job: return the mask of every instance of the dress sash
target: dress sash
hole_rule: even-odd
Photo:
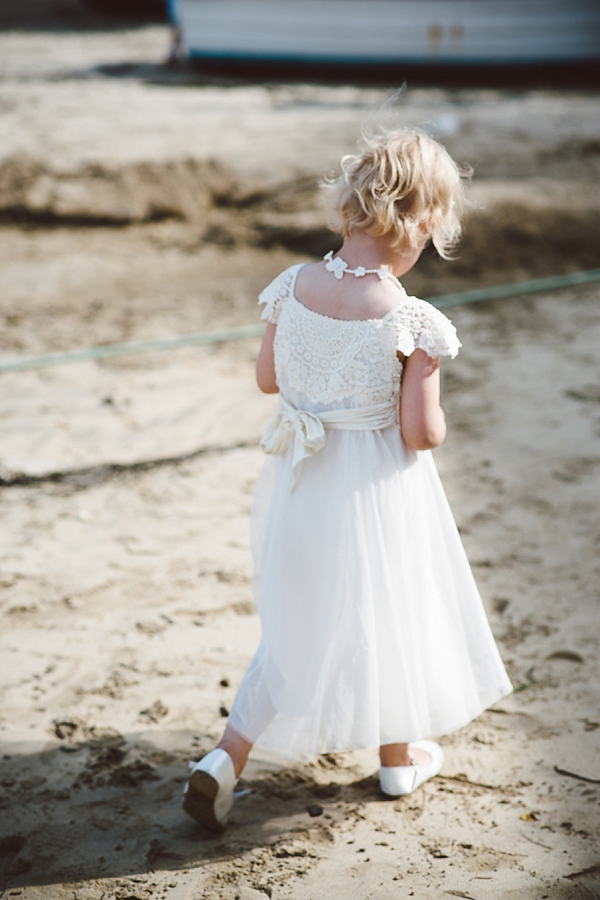
[[[326,430],[378,430],[398,424],[398,404],[396,400],[361,407],[336,409],[315,413],[297,409],[280,395],[278,408],[268,423],[260,443],[261,448],[266,454],[283,455],[293,446],[292,469],[292,491],[295,485],[296,468],[302,460],[321,450],[326,444]]]

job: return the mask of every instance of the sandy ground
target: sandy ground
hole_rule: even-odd
[[[275,399],[260,395],[253,383],[255,340],[2,375],[0,467],[3,517],[1,570],[2,663],[0,895],[53,900],[184,898],[191,900],[348,900],[461,897],[473,900],[583,900],[600,897],[600,743],[598,615],[600,420],[598,369],[600,326],[599,288],[591,286],[452,309],[464,349],[444,370],[444,402],[451,434],[435,455],[516,693],[443,743],[448,758],[442,775],[409,798],[386,802],[378,792],[375,752],[328,756],[292,769],[256,754],[244,775],[230,828],[221,837],[205,833],[179,809],[188,760],[212,747],[260,632],[252,601],[248,522],[253,486],[262,461],[257,442]],[[160,69],[166,30],[156,27],[118,31],[0,32],[0,313],[0,359],[114,341],[167,336],[257,321],[256,293],[281,268],[331,247],[315,185],[376,115],[389,90],[351,86],[225,84]],[[405,284],[427,297],[461,288],[600,266],[597,242],[600,133],[595,94],[409,89],[387,118],[427,127],[475,171],[472,208],[460,260],[448,265],[427,257]]]

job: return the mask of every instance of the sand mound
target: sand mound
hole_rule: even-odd
[[[156,163],[149,162],[113,167],[101,164],[87,165],[75,171],[58,172],[35,160],[9,159],[0,168],[0,222],[27,228],[118,228],[175,220],[189,226],[195,243],[214,244],[227,249],[258,248],[270,250],[276,248],[319,258],[337,242],[326,224],[326,214],[315,177],[304,175],[269,184],[240,176],[218,160],[190,160]],[[474,278],[480,283],[546,274],[600,266],[600,247],[596,238],[600,228],[600,211],[583,196],[575,199],[565,191],[550,204],[544,192],[516,183],[495,183],[493,194],[479,188],[479,200],[468,216],[459,255],[450,269],[433,251],[424,257],[418,275],[410,277],[411,290],[429,291],[432,280],[456,285]]]

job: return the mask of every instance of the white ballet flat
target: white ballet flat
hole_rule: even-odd
[[[234,766],[230,756],[224,749],[216,748],[196,763],[190,763],[191,772],[189,781],[185,787],[183,806],[184,811],[203,826],[214,831],[222,831],[227,823],[227,818],[234,801],[234,789],[236,781]]]
[[[444,755],[442,749],[435,741],[423,740],[411,743],[410,747],[422,749],[430,755],[432,761],[426,765],[421,765],[413,760],[412,765],[391,767],[380,766],[380,784],[382,792],[387,795],[396,797],[410,794],[428,779],[438,774],[442,767],[444,759]]]

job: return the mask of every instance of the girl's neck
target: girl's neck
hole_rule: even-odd
[[[387,236],[376,236],[357,230],[344,240],[342,247],[337,254],[352,268],[359,266],[371,269],[376,269],[382,266],[392,274],[398,277],[409,271],[417,260],[423,248],[403,252],[392,246],[391,241]]]

